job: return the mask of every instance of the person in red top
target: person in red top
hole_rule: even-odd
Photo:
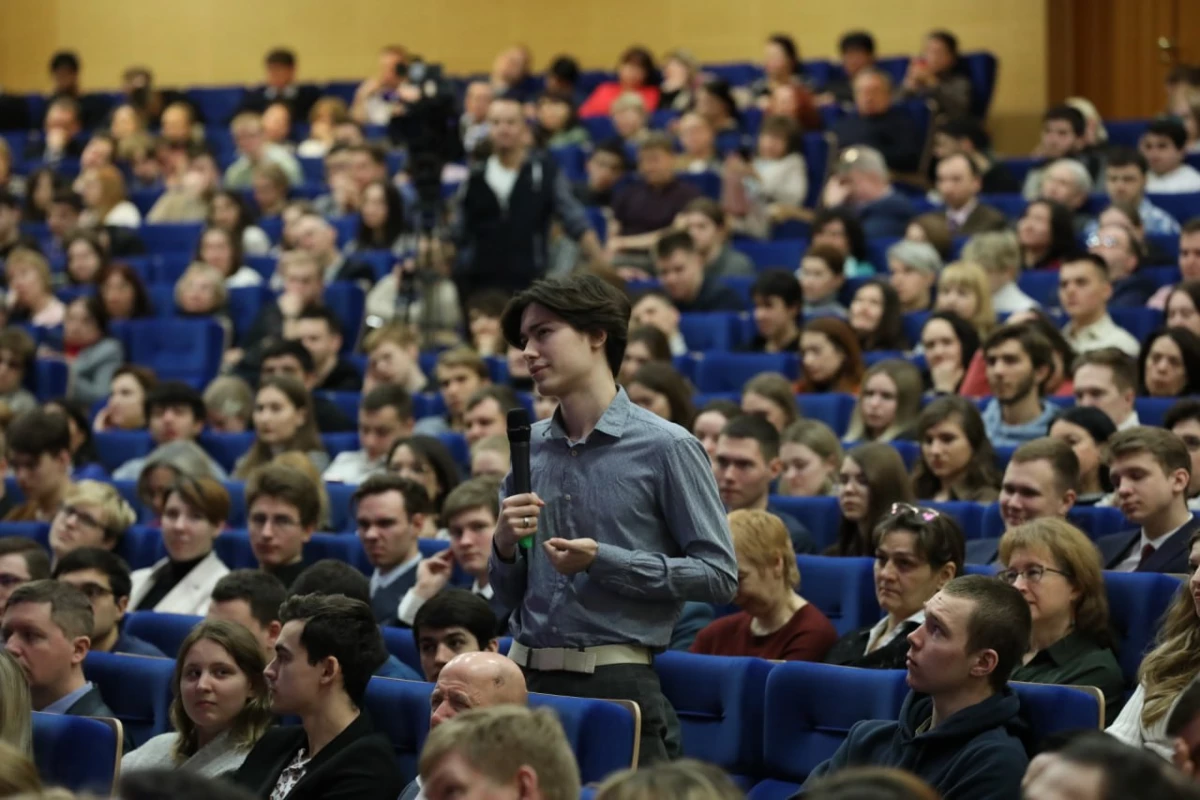
[[[758,657],[773,660],[821,662],[838,639],[836,629],[825,615],[796,591],[800,583],[800,575],[790,537],[784,524],[777,516],[761,510],[737,510],[728,515],[739,571],[738,589],[734,602],[742,611],[718,619],[700,631],[690,649],[694,653],[713,655]]]
[[[647,113],[657,109],[660,96],[660,91],[657,85],[657,71],[651,53],[643,47],[635,46],[628,49],[620,58],[617,72],[618,80],[605,82],[598,86],[579,109],[579,117],[592,117],[609,116],[613,102],[621,95],[630,91],[635,92],[642,97]]]

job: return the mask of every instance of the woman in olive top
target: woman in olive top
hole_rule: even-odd
[[[907,636],[924,621],[924,604],[948,582],[962,573],[964,558],[963,532],[953,518],[933,510],[897,502],[873,530],[875,560],[874,575],[877,600],[885,615],[876,625],[845,634],[826,656],[825,663],[874,669],[903,669],[909,647]]]
[[[1099,555],[1093,543],[1079,530],[1062,518],[1041,518],[1009,530],[999,542],[999,556],[1003,567],[998,576],[1019,590],[1029,604],[1033,623],[1030,649],[1011,675],[1011,680],[1052,684],[1094,686],[1104,694],[1106,719],[1115,719],[1125,688],[1121,669],[1110,645],[1109,612]]]

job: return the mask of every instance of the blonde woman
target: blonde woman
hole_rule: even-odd
[[[119,169],[111,164],[87,170],[81,176],[78,185],[85,209],[80,217],[79,226],[88,229],[104,226],[111,227],[138,228],[142,223],[141,215],[136,206],[127,199],[125,181]]]
[[[849,442],[868,441],[888,442],[898,439],[911,439],[920,408],[923,389],[922,377],[919,369],[909,362],[901,359],[888,359],[874,365],[866,372],[862,388],[845,437]]]
[[[1022,268],[1021,248],[1015,233],[1008,230],[978,234],[970,238],[963,249],[961,256],[964,261],[980,264],[988,278],[994,311],[998,314],[1006,314],[1040,308],[1040,304],[1020,289],[1016,281]]]
[[[949,265],[942,270],[938,280],[935,310],[953,312],[971,324],[979,334],[981,339],[986,338],[996,326],[996,316],[992,301],[992,289],[986,272],[979,264],[960,261]]]
[[[37,251],[18,247],[10,253],[5,264],[5,274],[9,290],[6,297],[10,323],[27,322],[35,327],[53,327],[62,325],[65,315],[65,305],[54,296],[51,271],[48,261]]]
[[[7,742],[0,741],[0,797],[8,798],[25,797],[43,797],[41,791],[43,787],[36,766],[28,753],[24,753]]]
[[[741,401],[741,412],[762,416],[780,432],[799,418],[800,414],[792,388],[791,382],[781,374],[768,372],[756,375],[743,386]]]
[[[777,492],[790,496],[836,496],[838,487],[836,478],[844,456],[842,445],[836,434],[824,423],[818,420],[800,419],[787,426],[781,436],[780,458],[784,466]]]
[[[1171,710],[1180,693],[1200,671],[1200,569],[1200,532],[1190,537],[1188,566],[1189,580],[1181,589],[1162,620],[1154,648],[1143,660],[1139,671],[1137,688],[1107,732],[1128,745],[1148,750],[1171,762],[1176,740],[1166,733]]]
[[[15,748],[19,752],[28,755],[32,752],[31,704],[29,688],[23,670],[12,655],[6,650],[0,648],[0,741]]]

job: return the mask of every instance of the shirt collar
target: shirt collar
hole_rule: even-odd
[[[480,596],[487,600],[491,600],[494,596],[494,590],[490,583],[485,586],[480,586],[479,581],[476,579],[473,583],[471,591],[472,593]]]
[[[974,198],[957,211],[947,208],[946,215],[960,227],[962,227],[978,205],[978,199]]]
[[[43,713],[65,714],[73,705],[92,690],[93,686],[92,682],[85,682],[81,687],[70,693],[60,698],[42,709]]]
[[[925,617],[925,613],[923,607],[916,612],[900,622],[893,630],[887,641],[889,642],[895,638],[903,628],[907,624],[911,622],[919,625],[923,623]],[[880,621],[870,629],[867,642],[868,648],[884,635],[889,618],[886,614]]]
[[[1189,518],[1185,523],[1155,539],[1150,539],[1143,528],[1141,532],[1141,539],[1137,549],[1142,550],[1148,544],[1154,547],[1155,550],[1159,549],[1168,539],[1184,527],[1193,521],[1193,518]]]
[[[617,440],[622,436],[633,405],[623,387],[618,384],[616,394],[596,424],[594,429]],[[554,412],[544,434],[545,438],[554,439],[569,439],[562,420],[561,404]]]
[[[1043,653],[1056,664],[1060,666],[1074,661],[1093,648],[1093,644],[1081,633],[1073,630],[1034,658],[1040,658]]]
[[[377,568],[372,576],[371,582],[374,588],[383,588],[390,585],[404,574],[418,565],[421,560],[421,555],[419,551],[412,558],[398,565],[387,572],[381,573]]]

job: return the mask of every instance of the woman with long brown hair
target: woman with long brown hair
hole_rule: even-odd
[[[876,526],[896,503],[911,503],[914,498],[903,459],[893,447],[885,443],[871,442],[855,447],[844,455],[839,472],[837,493],[841,516],[837,540],[824,554],[839,556],[868,556],[874,553],[873,534]]]
[[[933,401],[922,411],[917,424],[917,437],[921,450],[921,456],[913,471],[912,482],[915,495],[922,500],[943,501],[962,500],[989,503],[998,499],[999,478],[994,462],[994,452],[978,409],[974,403],[959,396],[944,396]]]
[[[262,380],[256,396],[253,417],[256,437],[248,452],[240,458],[235,466],[234,476],[243,480],[258,467],[264,465],[282,452],[296,450],[306,453],[320,472],[328,466],[329,459],[320,438],[316,424],[311,395],[298,380],[287,377],[273,377]]]
[[[812,393],[837,392],[857,394],[863,378],[864,368],[859,340],[854,331],[845,321],[831,317],[820,317],[806,322],[801,335],[800,348],[804,374],[796,386],[796,393]]]

